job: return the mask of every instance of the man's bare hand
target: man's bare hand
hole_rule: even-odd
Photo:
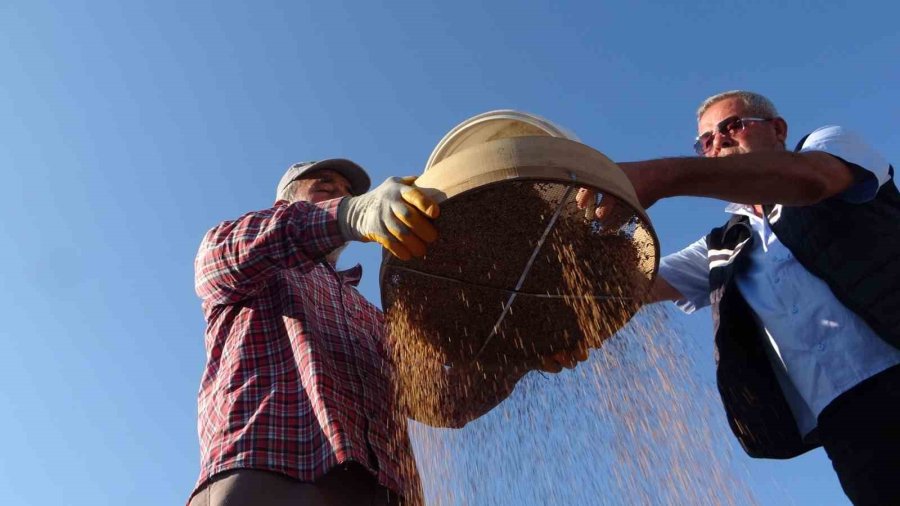
[[[581,188],[576,195],[576,203],[579,209],[585,210],[585,218],[588,220],[598,220],[602,231],[610,233],[618,230],[631,219],[633,212],[628,205],[625,204],[615,197],[609,194],[603,194],[599,204],[596,191],[586,188]]]
[[[561,372],[563,368],[568,369],[573,369],[579,363],[587,360],[589,354],[589,350],[587,346],[583,344],[579,344],[574,350],[559,352],[553,354],[542,358],[542,363],[538,368],[542,371],[553,373],[557,373]]]

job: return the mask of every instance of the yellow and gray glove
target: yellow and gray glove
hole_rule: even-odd
[[[362,195],[343,199],[338,207],[338,220],[341,232],[345,239],[366,242],[374,241],[380,244],[394,255],[402,260],[407,260],[413,256],[420,257],[425,254],[426,244],[435,241],[438,232],[430,220],[436,218],[439,213],[438,205],[421,191],[411,185],[415,181],[415,177],[393,177],[386,180],[376,188]]]

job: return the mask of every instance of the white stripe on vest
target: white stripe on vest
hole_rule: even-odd
[[[776,204],[771,212],[768,216],[768,221],[770,225],[774,224],[781,218],[782,206],[781,204]]]
[[[710,269],[722,267],[731,264],[738,255],[744,246],[750,241],[751,237],[749,237],[736,245],[734,249],[708,249],[708,256]]]

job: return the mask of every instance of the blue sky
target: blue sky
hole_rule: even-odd
[[[179,504],[185,501],[198,472],[195,395],[204,360],[202,315],[192,285],[192,260],[204,231],[219,221],[270,205],[278,177],[291,162],[335,156],[348,157],[367,167],[376,183],[389,176],[418,173],[438,139],[460,120],[490,109],[513,108],[537,113],[574,131],[585,142],[618,161],[690,154],[696,105],[708,95],[732,88],[754,89],[771,97],[791,126],[789,142],[822,124],[842,124],[860,132],[895,165],[900,161],[900,65],[900,34],[894,2],[660,2],[377,2],[140,2],[9,0],[0,4],[0,172],[0,277],[3,281],[0,369],[0,430],[6,437],[0,457],[0,504]],[[788,462],[754,461],[743,456],[730,438],[722,438],[723,452],[729,451],[761,504],[847,504],[822,450]],[[665,254],[678,249],[723,220],[721,201],[682,198],[663,201],[649,210]],[[673,317],[680,339],[688,343],[700,381],[713,384],[709,314]],[[376,301],[379,251],[372,245],[352,245],[342,262],[368,268],[360,290]],[[724,416],[696,421],[722,432]]]

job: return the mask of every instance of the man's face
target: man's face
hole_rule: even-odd
[[[298,178],[294,196],[296,200],[315,203],[351,195],[351,186],[348,180],[344,176],[337,172],[329,169],[322,169],[303,174]]]
[[[769,121],[749,121],[743,122],[743,128],[735,131],[720,133],[716,132],[718,124],[728,118],[760,117],[747,110],[740,98],[728,98],[715,103],[704,112],[698,123],[698,135],[708,132],[713,132],[712,148],[704,155],[708,157],[719,157],[761,151],[783,150],[787,131],[787,126],[782,118],[773,118]]]

